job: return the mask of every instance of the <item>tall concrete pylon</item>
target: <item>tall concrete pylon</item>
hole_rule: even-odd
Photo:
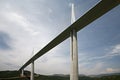
[[[34,80],[34,60],[31,64],[31,75],[30,80]],[[34,48],[32,54],[33,56],[34,53]]]
[[[31,64],[31,75],[30,80],[34,80],[34,60]]]
[[[75,22],[75,14],[74,5],[75,4],[71,3],[71,24]]]
[[[77,39],[77,33],[75,29],[73,29],[70,34],[71,40],[70,45],[71,43],[71,56],[70,54],[71,60],[71,67],[70,80],[78,80],[78,52]],[[72,7],[71,16],[71,25],[74,21],[75,23],[75,14],[74,9],[74,5],[72,2],[71,7]]]

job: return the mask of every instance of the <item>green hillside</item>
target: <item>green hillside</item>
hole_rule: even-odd
[[[20,72],[18,71],[0,71],[0,80],[29,80],[29,77],[27,76],[30,76],[30,72],[29,71],[25,71],[24,74],[28,77],[20,77]],[[95,75],[91,77],[89,76],[79,76],[79,80],[120,80],[120,74],[116,73],[118,74],[115,73],[113,74],[109,74]],[[70,79],[69,75],[48,75],[50,76],[46,75],[43,75],[35,74],[35,80],[70,80]]]

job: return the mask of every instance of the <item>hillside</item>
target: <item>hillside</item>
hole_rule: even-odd
[[[0,71],[0,80],[29,80],[29,78],[27,77],[20,77],[20,72],[18,71]],[[29,71],[25,71],[24,74],[28,76],[29,74],[30,76],[30,72]]]
[[[79,79],[80,80],[120,80],[120,73],[115,73],[111,74],[105,74],[88,76],[83,75],[81,76],[80,74]],[[17,71],[0,71],[0,80],[29,80],[29,77],[25,78],[26,77],[22,78],[21,78],[19,74],[21,73]],[[39,74],[35,75],[35,80],[70,80],[70,79],[69,75],[48,75],[50,76],[46,75],[42,75]],[[29,76],[30,74],[30,72],[29,71],[25,71],[25,75]]]

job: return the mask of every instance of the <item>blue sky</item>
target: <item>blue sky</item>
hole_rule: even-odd
[[[42,48],[70,25],[71,13],[71,3],[73,2],[75,5],[75,14],[76,20],[86,13],[87,11],[97,4],[100,0],[73,0],[75,1],[69,0],[50,0],[52,1],[44,0],[23,0],[25,1],[19,0],[0,0],[0,55],[1,53],[0,60],[0,70],[16,70],[20,68],[24,63],[32,57],[32,52],[34,48],[34,54],[38,52]],[[120,6],[118,6],[113,9],[92,23],[85,27],[85,28],[78,32],[78,43],[79,65],[79,74],[87,74],[85,75],[96,74],[109,73],[120,72],[120,63],[119,65],[120,57]],[[62,43],[51,50],[40,58],[36,60],[35,65],[35,71],[36,73],[45,74],[69,74],[70,72],[70,39],[67,39]],[[30,66],[29,66],[25,69],[30,70]]]

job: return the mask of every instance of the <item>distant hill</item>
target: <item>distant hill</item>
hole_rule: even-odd
[[[0,80],[29,80],[29,77],[24,77],[20,77],[20,72],[18,71],[0,71]],[[24,71],[24,74],[27,76],[31,75],[30,74],[30,71]]]
[[[0,78],[4,78],[15,77],[19,77],[20,76],[20,72],[18,71],[0,71]],[[30,75],[30,71],[24,71],[25,76],[26,75]]]
[[[110,73],[112,74],[107,74],[95,75],[87,76],[83,75],[79,75],[79,80],[120,80],[120,73]],[[24,78],[20,78],[20,72],[18,71],[0,71],[0,80],[30,80],[27,78],[22,79]],[[45,75],[35,74],[35,80],[70,80],[70,76],[68,75],[59,74],[51,75],[47,76],[49,75]],[[25,71],[25,75],[30,76],[30,71]],[[19,77],[17,78],[12,79],[8,79],[6,78],[11,78],[12,77]],[[5,78],[7,79],[4,79]]]
[[[120,75],[120,73],[107,73],[109,74],[105,74],[93,75],[89,75],[89,77],[100,77],[107,76]]]

